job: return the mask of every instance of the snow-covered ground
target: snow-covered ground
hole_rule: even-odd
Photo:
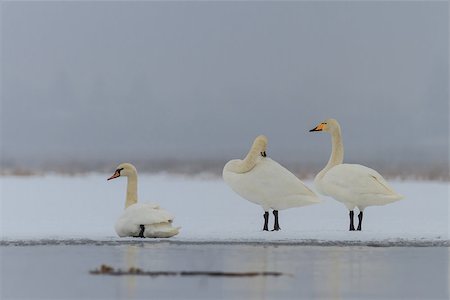
[[[280,211],[280,232],[262,232],[263,218],[261,208],[241,198],[226,186],[221,179],[215,178],[190,177],[161,174],[155,175],[141,174],[139,178],[139,202],[156,202],[175,215],[175,225],[182,227],[180,234],[170,240],[184,242],[299,242],[311,240],[324,242],[381,241],[403,241],[407,242],[434,241],[449,241],[449,182],[404,181],[390,181],[394,189],[405,196],[403,200],[384,206],[367,208],[365,212],[362,232],[348,232],[348,212],[343,205],[330,198],[322,197],[323,203],[316,205]],[[28,177],[1,177],[1,233],[3,241],[31,239],[87,239],[109,241],[117,239],[114,229],[114,223],[124,208],[126,184],[126,178],[121,178],[107,182],[106,178],[111,174],[91,174],[82,176],[68,176],[52,175]],[[270,226],[274,225],[272,213],[270,219]],[[312,181],[305,181],[306,184],[312,187]]]

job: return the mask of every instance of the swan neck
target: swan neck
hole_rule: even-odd
[[[244,173],[248,172],[253,169],[256,164],[258,158],[260,153],[259,152],[257,148],[253,147],[252,147],[244,159],[236,166],[234,171],[237,173]]]
[[[343,145],[340,128],[338,127],[336,130],[331,133],[332,141],[332,151],[328,162],[324,169],[315,177],[319,179],[320,179],[324,176],[326,172],[335,166],[343,163],[343,159],[344,153]]]
[[[332,150],[329,161],[328,162],[325,169],[329,169],[339,164],[343,164],[343,158],[344,152],[341,134],[340,128],[337,128],[336,130],[332,132],[331,137],[332,135]]]
[[[126,199],[125,208],[128,208],[129,206],[134,204],[137,203],[138,198],[137,195],[137,174],[133,174],[128,176],[127,184],[127,188]]]

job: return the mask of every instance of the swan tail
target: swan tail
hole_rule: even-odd
[[[303,196],[294,195],[283,198],[279,201],[277,201],[277,204],[270,208],[275,209],[279,209],[279,210],[291,208],[298,207],[306,206],[320,203],[322,202],[319,197],[313,196]]]
[[[315,196],[312,196],[307,199],[310,201],[310,204],[317,204],[322,202],[322,201],[319,197]]]
[[[145,237],[158,238],[168,238],[176,235],[179,233],[180,227],[173,227],[171,223],[172,222],[165,222],[161,223],[148,225],[145,226],[145,234],[144,232]]]
[[[392,203],[400,200],[404,198],[404,196],[399,194],[395,194],[387,195],[380,196],[379,194],[368,194],[368,198],[369,202],[367,202],[365,206],[370,206],[374,205],[376,206],[380,206]],[[362,205],[364,206],[365,202],[366,201],[362,201]]]
[[[404,196],[400,194],[395,194],[389,197],[392,202],[400,200],[404,198]]]

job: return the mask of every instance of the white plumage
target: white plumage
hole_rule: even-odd
[[[160,208],[158,204],[152,203],[137,203],[137,173],[136,169],[132,164],[125,163],[118,166],[113,176],[111,176],[108,180],[123,176],[128,176],[126,204],[124,211],[115,224],[115,229],[118,236],[123,237],[129,236],[134,237],[163,238],[171,237],[179,233],[179,228],[172,226],[174,216],[165,210]]]
[[[324,176],[315,183],[318,191],[325,195],[330,196],[341,202],[350,210],[356,207],[360,210],[364,210],[367,206],[384,205],[401,199],[403,197],[398,194],[391,188],[383,177],[376,171],[370,168],[357,164],[339,164],[327,171]]]
[[[320,199],[293,174],[275,161],[266,157],[266,152],[267,138],[264,136],[258,136],[255,140],[246,158],[242,160],[238,159],[231,160],[224,166],[223,173],[223,179],[230,187],[234,191],[242,197],[247,200],[261,206],[265,212],[264,217],[265,221],[263,230],[267,230],[268,214],[269,209],[274,210],[275,221],[274,230],[279,230],[278,217],[278,210],[280,210],[319,203]]]
[[[235,192],[245,199],[262,207],[264,211],[273,210],[280,210],[319,203],[320,201],[313,191],[309,189],[306,185],[293,174],[274,160],[266,157],[259,157],[253,169],[245,173],[237,173],[228,170],[230,165],[240,161],[241,160],[233,160],[227,163],[223,170],[223,176],[224,180],[231,188]]]
[[[171,237],[172,236],[178,234],[178,228],[172,227],[174,216],[165,210],[154,204],[146,204],[136,203],[126,208],[122,214],[116,222],[115,227],[116,232],[120,237],[135,236],[139,236],[140,230],[141,230],[140,225],[144,225],[145,229],[143,233],[144,237],[161,238]]]
[[[353,210],[356,206],[360,211],[359,217],[359,224],[357,230],[361,230],[363,214],[364,209],[369,206],[384,205],[404,198],[394,191],[387,182],[377,171],[359,164],[343,164],[343,160],[344,150],[342,141],[340,125],[335,119],[328,119],[309,131],[325,131],[330,133],[332,138],[332,150],[330,158],[327,164],[323,170],[316,175],[314,182],[315,186],[318,192],[324,195],[330,196],[345,205],[350,212],[350,230],[355,230],[353,224]]]

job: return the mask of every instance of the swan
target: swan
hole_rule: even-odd
[[[343,160],[344,152],[340,126],[337,120],[333,119],[327,119],[309,131],[316,132],[324,131],[330,133],[332,140],[332,152],[329,160],[325,168],[316,175],[314,182],[316,189],[320,194],[333,197],[338,201],[343,203],[349,211],[350,222],[349,231],[355,231],[353,220],[355,206],[359,211],[358,217],[359,221],[357,230],[361,232],[362,226],[363,212],[366,207],[377,205],[383,205],[397,201],[404,197],[397,193],[390,187],[386,181],[377,171],[359,164],[343,164]]]
[[[107,179],[108,181],[125,175],[128,179],[125,207],[124,211],[115,224],[115,230],[119,237],[125,237],[129,236],[136,237],[166,238],[171,237],[179,233],[179,228],[173,227],[172,224],[174,217],[170,213],[165,210],[160,208],[158,204],[150,203],[137,203],[137,170],[131,163],[122,163],[117,167],[115,172],[111,177]]]
[[[319,203],[321,201],[314,192],[307,187],[293,174],[275,161],[266,156],[267,138],[261,134],[255,139],[251,148],[244,160],[234,159],[227,162],[223,169],[223,178],[227,185],[235,192],[247,200],[261,206],[264,211],[264,224],[263,231],[268,231],[269,210],[272,209],[275,220],[273,231],[280,230],[278,215],[279,210]]]

